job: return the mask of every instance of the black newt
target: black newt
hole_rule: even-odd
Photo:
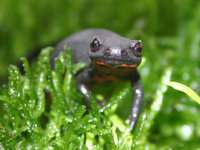
[[[55,50],[51,54],[51,63],[53,66],[54,59],[59,53],[64,50],[64,46],[67,45],[72,49],[72,55],[73,63],[83,62],[87,63],[88,67],[84,68],[80,73],[76,75],[77,85],[78,91],[82,94],[85,101],[88,106],[90,105],[90,100],[87,93],[90,93],[91,85],[95,83],[113,82],[124,81],[131,82],[133,94],[132,105],[130,110],[130,114],[127,120],[127,123],[130,123],[130,129],[132,130],[136,125],[141,112],[142,105],[144,93],[142,82],[138,73],[137,72],[136,67],[140,64],[142,59],[141,55],[142,51],[142,43],[138,40],[130,40],[119,35],[111,31],[102,29],[87,29],[72,35],[60,42],[55,46]]]

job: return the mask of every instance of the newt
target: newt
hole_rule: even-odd
[[[72,49],[72,59],[73,63],[85,62],[88,66],[85,68],[76,75],[77,86],[78,90],[82,95],[85,101],[88,106],[90,105],[90,99],[88,95],[91,91],[91,85],[96,84],[124,81],[126,82],[130,82],[132,86],[132,90],[133,94],[132,103],[129,116],[126,122],[130,124],[131,130],[136,126],[141,112],[143,100],[144,92],[141,79],[136,69],[141,62],[142,58],[142,50],[143,50],[141,41],[137,40],[132,40],[123,37],[111,31],[103,29],[87,29],[74,34],[66,38],[60,42],[56,45],[54,50],[51,54],[51,63],[53,64],[54,59],[60,52],[64,50],[64,46],[67,45]]]

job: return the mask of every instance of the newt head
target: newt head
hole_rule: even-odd
[[[142,45],[140,41],[138,40],[130,40],[119,36],[115,37],[109,36],[108,35],[105,37],[102,35],[98,35],[93,38],[90,44],[89,58],[90,58],[93,64],[106,65],[108,65],[114,67],[114,68],[119,67],[132,67],[130,68],[136,67],[141,63],[142,57]]]

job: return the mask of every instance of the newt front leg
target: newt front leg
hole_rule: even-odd
[[[126,123],[130,123],[130,130],[131,130],[136,127],[137,123],[138,123],[139,117],[141,113],[143,101],[144,91],[142,84],[142,82],[140,78],[134,85],[132,89],[133,93],[133,96],[132,103],[129,116],[127,120],[126,119]]]

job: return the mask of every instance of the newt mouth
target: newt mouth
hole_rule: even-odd
[[[106,58],[100,59],[94,59],[96,58],[92,59],[92,63],[101,64],[105,64],[109,65],[113,67],[135,67],[139,65],[136,63],[136,62],[128,60],[116,59],[111,58],[113,59],[104,59]]]
[[[91,63],[94,63],[92,64],[102,65],[113,68],[126,67],[124,68],[131,67],[129,68],[134,68],[138,66],[137,64],[132,64],[128,65],[130,64],[125,64],[123,63],[115,65],[116,64],[109,64],[105,62],[102,62],[96,61]]]

